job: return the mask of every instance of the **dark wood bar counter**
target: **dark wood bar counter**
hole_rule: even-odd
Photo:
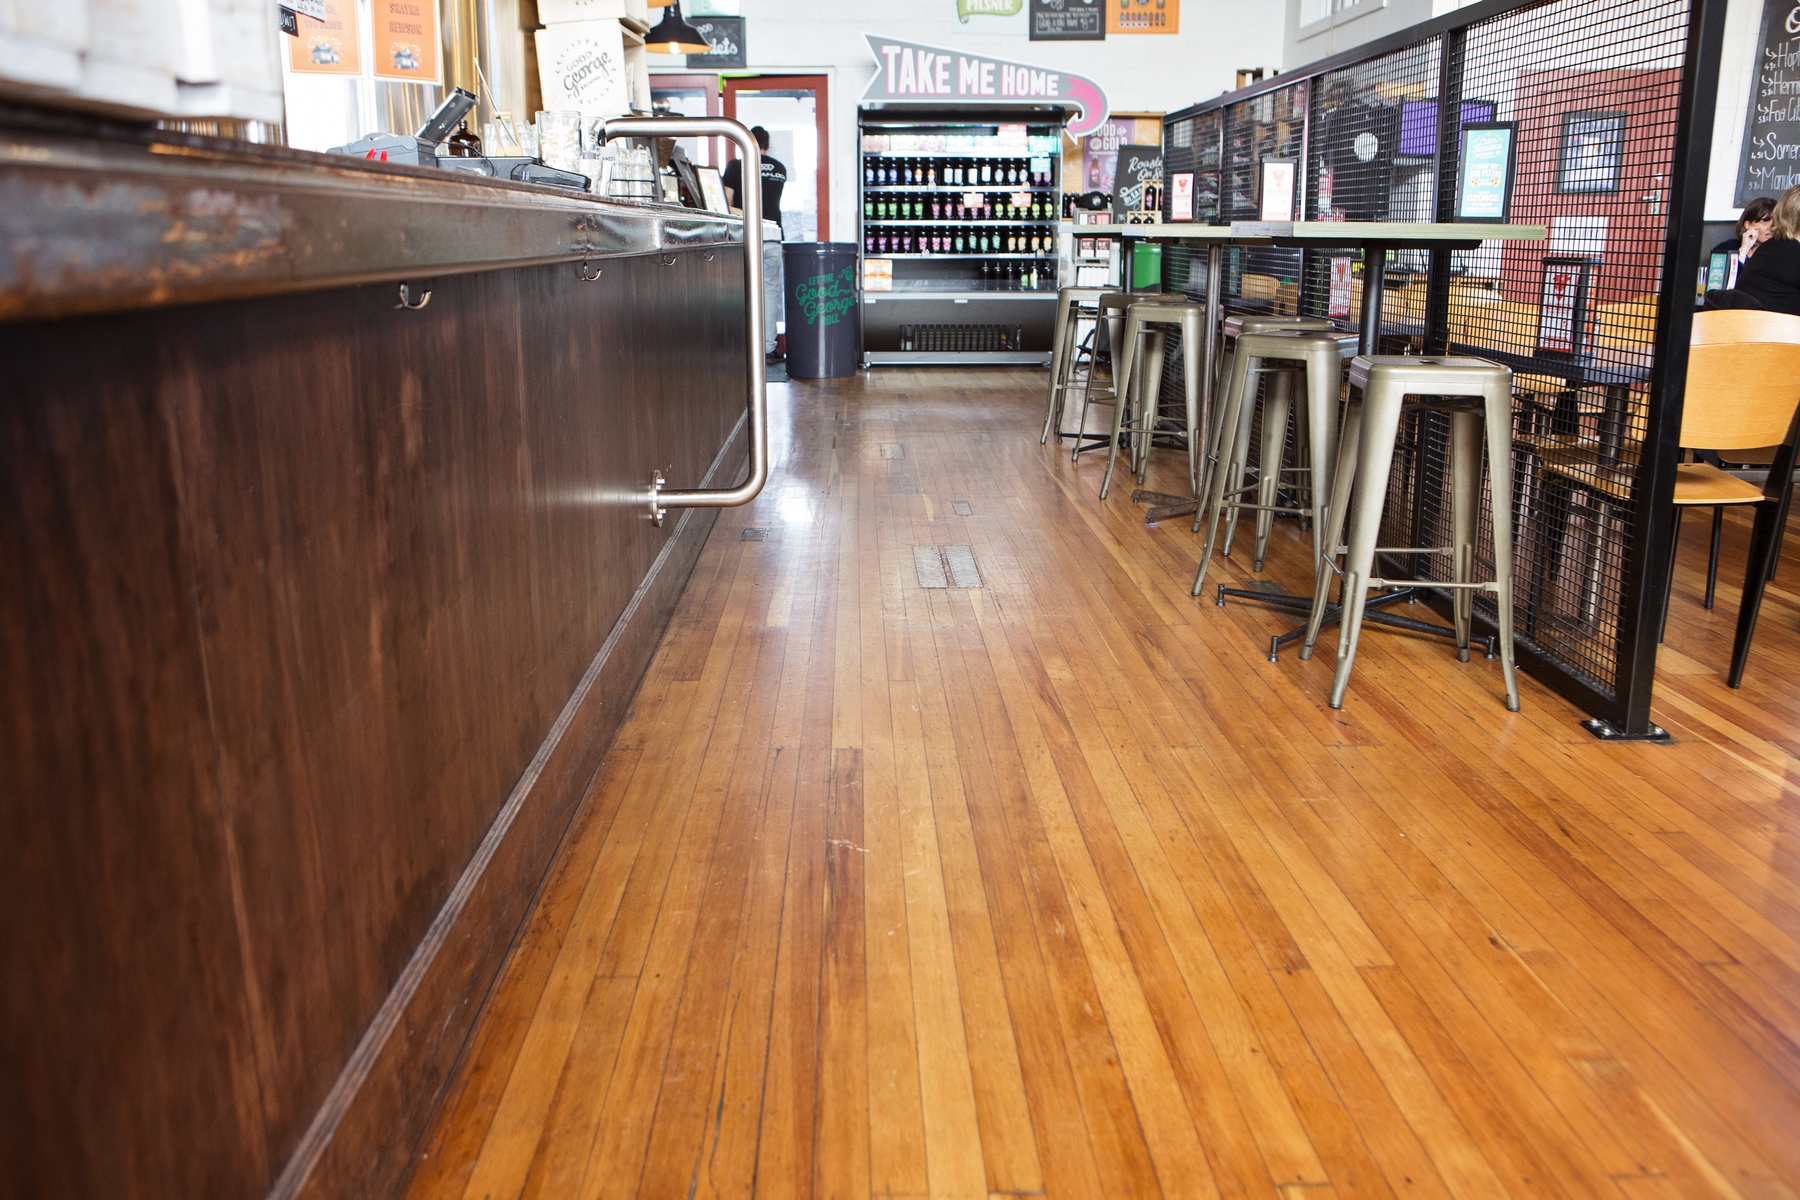
[[[383,1196],[397,1183],[586,783],[623,716],[716,512],[689,510],[653,526],[641,499],[655,469],[680,487],[733,484],[745,462],[743,259],[735,220],[607,204],[542,188],[168,134],[15,120],[0,130],[0,836],[0,955],[7,965],[0,1050],[0,1193],[38,1197]]]

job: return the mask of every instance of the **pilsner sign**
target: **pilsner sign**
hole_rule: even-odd
[[[1081,115],[1068,124],[1070,134],[1079,138],[1098,128],[1109,115],[1105,95],[1097,83],[1083,76],[1022,63],[869,34],[865,35],[878,68],[861,98],[864,102],[940,104],[957,101],[974,101],[998,105],[1071,105],[1081,108]]]

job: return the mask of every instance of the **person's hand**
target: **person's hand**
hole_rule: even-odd
[[[1740,245],[1739,256],[1740,260],[1747,260],[1753,253],[1758,243],[1758,234],[1754,225],[1745,230]]]

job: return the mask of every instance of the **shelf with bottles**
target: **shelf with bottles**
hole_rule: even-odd
[[[967,255],[973,257],[1013,254],[1032,256],[1056,255],[1056,236],[1015,224],[1004,229],[982,228],[966,233],[940,233],[910,226],[893,229],[864,231],[863,252],[869,256],[889,256],[897,254],[916,254],[938,256]]]
[[[987,157],[967,160],[968,166],[953,160],[941,160],[935,156],[920,158],[865,155],[863,165],[863,183],[866,188],[909,187],[944,188],[1049,188],[1055,183],[1053,162],[1050,158],[1014,157]]]
[[[926,219],[906,217],[880,218],[865,218],[864,224],[868,226],[895,225],[933,227],[961,227],[995,225],[1052,227],[1059,223],[1053,219],[1035,219],[997,216],[986,220],[973,218],[961,219]]]
[[[1003,260],[1052,260],[1056,257],[1053,251],[1017,253],[1007,252],[977,253],[958,253],[876,252],[875,257],[893,259],[978,260],[998,259]]]
[[[941,221],[955,223],[1055,223],[1058,218],[1054,201],[1038,199],[1022,205],[1013,203],[1014,197],[1003,194],[973,205],[966,203],[968,196],[953,196],[943,199],[889,200],[884,198],[864,197],[863,214],[865,222],[928,222]]]
[[[1044,194],[1055,194],[1059,189],[1053,185],[918,185],[892,185],[864,184],[864,193],[937,193],[962,194],[972,191],[993,191],[997,189],[1007,194],[1021,193]]]

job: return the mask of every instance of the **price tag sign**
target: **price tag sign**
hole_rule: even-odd
[[[962,198],[962,202],[965,209],[977,209],[985,206],[986,200],[984,194],[977,192],[965,192]]]
[[[1028,208],[1032,202],[1031,193],[1025,191],[1013,192],[1011,198],[1011,203],[1014,208]]]

